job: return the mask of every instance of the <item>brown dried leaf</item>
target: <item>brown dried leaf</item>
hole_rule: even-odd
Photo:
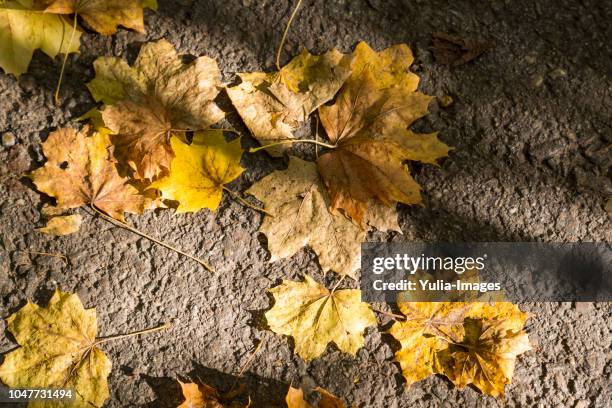
[[[426,114],[431,97],[415,91],[418,84],[418,77],[408,71],[413,59],[410,49],[405,45],[397,45],[377,53],[363,42],[358,45],[353,54],[352,73],[342,88],[333,105],[319,107],[321,121],[334,148],[321,155],[317,162],[320,173],[330,193],[332,210],[342,209],[345,214],[361,225],[371,203],[377,201],[387,206],[393,206],[398,202],[409,204],[421,203],[420,186],[410,175],[403,163],[407,160],[435,164],[438,159],[447,155],[450,148],[438,140],[436,134],[416,134],[407,129],[413,122]]]
[[[96,77],[88,85],[95,100],[102,101],[107,105],[102,113],[104,124],[114,134],[110,137],[115,147],[115,155],[120,162],[133,170],[135,178],[151,180],[168,174],[174,154],[170,143],[171,135],[185,141],[185,132],[202,130],[219,121],[225,115],[214,101],[221,88],[221,76],[216,61],[207,57],[201,57],[188,64],[183,63],[180,56],[169,42],[161,40],[143,46],[132,68],[120,58],[100,57],[95,62]]]
[[[332,99],[350,73],[349,67],[350,58],[334,49],[317,57],[305,50],[285,66],[279,72],[267,73],[259,72],[238,74],[243,82],[235,86],[227,88],[227,92],[237,110],[254,137],[263,145],[292,139],[294,130],[306,121],[309,115],[321,105]],[[271,154],[280,156],[287,147],[275,146],[266,150]]]
[[[107,135],[92,132],[88,126],[79,131],[71,128],[63,128],[51,133],[48,138],[43,144],[43,151],[47,159],[45,165],[32,173],[31,177],[38,190],[56,199],[57,207],[64,210],[79,207],[83,205],[90,204],[112,217],[124,222],[124,212],[140,214],[144,211],[147,201],[136,188],[127,183],[127,179],[120,176],[117,171],[115,162],[111,159],[109,149],[111,145]]]
[[[475,59],[487,51],[493,49],[493,44],[489,42],[477,40],[472,38],[468,38],[455,34],[437,32],[433,34],[433,52],[437,63],[456,66],[465,64]]]

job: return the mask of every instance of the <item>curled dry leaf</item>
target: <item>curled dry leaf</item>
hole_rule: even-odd
[[[33,0],[36,6],[43,9],[45,13],[60,14],[77,14],[94,30],[103,35],[111,35],[115,33],[119,25],[144,33],[143,8],[148,7],[154,9],[158,8],[156,0],[41,0]]]
[[[185,141],[185,132],[203,130],[222,119],[224,114],[214,102],[221,88],[221,75],[216,61],[208,57],[201,57],[188,64],[183,63],[180,56],[169,42],[162,40],[143,46],[132,68],[122,59],[111,57],[100,57],[94,63],[96,77],[87,85],[96,101],[103,101],[106,106],[102,113],[103,125],[112,132],[111,139],[115,147],[115,155],[119,162],[132,170],[135,178],[151,180],[167,175],[174,155],[170,140],[173,135]]]
[[[18,77],[27,71],[30,62],[34,51],[38,48],[53,59],[60,53],[73,53],[79,51],[81,31],[76,29],[72,43],[68,41],[72,34],[72,26],[61,16],[42,13],[33,9],[30,1],[7,1],[0,4],[0,67],[8,74],[12,74]]]
[[[57,290],[44,308],[29,302],[22,308],[7,319],[9,330],[21,347],[5,355],[4,361],[0,367],[0,381],[12,388],[70,388],[74,390],[75,399],[74,406],[83,407],[88,406],[101,407],[109,395],[107,378],[111,370],[111,362],[95,344],[97,325],[95,309],[85,309],[77,295],[63,292]]]
[[[304,391],[300,388],[294,388],[290,385],[285,400],[287,404],[288,408],[315,408],[304,399]],[[321,387],[318,387],[313,390],[319,393],[320,397],[319,403],[317,404],[316,408],[345,408],[344,402],[340,399]]]
[[[238,112],[253,135],[263,145],[292,139],[294,130],[304,123],[310,114],[320,106],[334,97],[350,73],[350,58],[334,49],[322,55],[315,56],[304,50],[278,72],[267,73],[259,72],[239,74],[242,82],[236,86],[227,88],[227,92]],[[282,145],[269,148],[268,153],[279,156],[285,149]]]
[[[252,186],[247,192],[263,202],[266,210],[275,216],[266,216],[260,229],[267,237],[272,262],[293,255],[307,244],[316,253],[322,269],[326,272],[331,270],[343,275],[355,276],[355,272],[359,267],[360,244],[365,238],[366,233],[341,214],[333,214],[328,211],[329,199],[318,175],[315,164],[290,156],[288,169],[281,171],[275,171]]]
[[[420,186],[411,176],[404,165],[407,160],[435,164],[437,159],[447,155],[450,148],[438,140],[436,134],[416,134],[407,129],[414,121],[425,115],[432,97],[416,92],[419,78],[408,70],[413,60],[412,51],[404,44],[394,46],[377,53],[362,41],[353,52],[352,72],[340,91],[333,105],[318,108],[321,121],[334,148],[327,151],[319,157],[317,164],[324,182],[330,193],[332,210],[340,210],[362,226],[367,209],[374,200],[388,206],[393,206],[398,202],[409,204],[421,203]]]
[[[170,144],[176,156],[171,163],[171,170],[168,176],[152,183],[151,187],[161,191],[162,198],[178,201],[177,213],[191,212],[206,208],[215,211],[221,201],[224,185],[237,178],[244,170],[240,165],[242,151],[239,138],[227,143],[221,130],[210,130],[203,132],[197,132],[194,136],[192,144],[188,145],[173,137]]]
[[[124,222],[124,212],[139,214],[143,212],[148,200],[134,187],[127,183],[127,179],[120,176],[117,171],[116,163],[111,159],[109,149],[111,145],[106,134],[92,132],[88,126],[79,131],[71,128],[62,128],[50,134],[48,138],[43,144],[43,151],[47,161],[44,166],[34,171],[30,176],[38,190],[56,199],[57,207],[64,210],[90,204],[114,218]]]
[[[295,352],[307,362],[323,354],[328,344],[334,342],[341,351],[354,355],[364,344],[364,331],[367,327],[376,325],[377,321],[372,310],[368,304],[361,302],[361,291],[354,289],[337,290],[332,292],[306,275],[305,280],[301,282],[284,280],[282,284],[269,290],[275,301],[274,307],[265,314],[270,329],[276,333],[293,337],[295,342]]]
[[[250,403],[245,405],[234,402],[228,404],[215,388],[205,384],[185,383],[178,381],[180,383],[185,401],[176,408],[246,408],[250,407]]]
[[[36,229],[40,232],[52,235],[61,236],[71,234],[78,231],[80,228],[82,223],[82,219],[81,215],[77,214],[71,214],[73,215],[56,216],[50,219],[45,227]]]
[[[486,394],[503,398],[505,385],[511,381],[517,356],[531,349],[524,326],[529,314],[520,311],[518,307],[508,302],[487,303],[483,302],[463,303],[443,303],[421,302],[399,304],[401,310],[406,316],[406,321],[395,323],[390,332],[401,344],[401,348],[396,354],[396,359],[400,364],[404,375],[409,385],[426,377],[431,374],[437,373],[445,375],[459,388],[472,384]]]

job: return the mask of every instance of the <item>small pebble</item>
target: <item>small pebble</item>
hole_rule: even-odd
[[[537,61],[537,59],[535,55],[529,55],[525,57],[525,61],[529,64],[532,65],[536,63]]]
[[[444,95],[437,98],[440,106],[444,108],[446,108],[450,106],[454,103],[454,99],[449,95]]]
[[[544,81],[544,77],[541,75],[535,75],[532,79],[531,83],[533,88],[538,88],[542,85]]]
[[[563,69],[561,68],[557,68],[555,69],[549,73],[549,76],[554,79],[558,79],[567,76],[567,72]]]
[[[17,140],[15,136],[12,132],[7,132],[3,134],[2,135],[2,145],[5,147],[10,147],[15,145]]]

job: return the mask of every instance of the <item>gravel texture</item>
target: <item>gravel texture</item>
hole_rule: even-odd
[[[44,163],[40,146],[51,130],[64,125],[95,106],[84,84],[93,77],[92,61],[99,55],[123,56],[132,62],[143,42],[165,37],[186,54],[216,57],[228,82],[235,81],[234,72],[274,69],[274,55],[293,3],[286,0],[161,1],[158,13],[146,11],[147,36],[123,30],[108,39],[92,33],[83,36],[81,55],[70,57],[60,106],[53,104],[53,92],[61,63],[36,52],[29,71],[18,80],[0,73],[0,316],[15,312],[29,298],[45,304],[55,287],[77,292],[86,305],[97,308],[100,335],[123,333],[171,321],[174,326],[165,332],[105,344],[103,348],[113,362],[108,407],[173,407],[182,401],[176,377],[198,379],[227,391],[259,340],[266,341],[242,379],[255,407],[281,407],[288,385],[323,386],[357,407],[500,407],[505,404],[472,389],[458,390],[442,377],[431,377],[407,389],[393,355],[399,344],[385,333],[390,321],[367,331],[365,347],[353,358],[330,346],[324,356],[307,365],[292,353],[292,340],[266,330],[263,314],[272,304],[266,290],[285,278],[298,279],[306,273],[331,285],[338,279],[333,274],[323,277],[314,254],[306,248],[291,258],[270,265],[264,239],[257,231],[263,217],[226,197],[218,211],[175,216],[167,209],[128,219],[136,227],[208,260],[216,269],[210,274],[194,263],[84,212],[84,225],[79,233],[56,239],[33,230],[43,224],[39,211],[47,199],[36,192],[22,174]],[[433,104],[431,114],[414,126],[419,131],[439,131],[441,139],[456,148],[440,167],[418,167],[416,179],[424,186],[425,207],[399,207],[403,235],[374,233],[370,240],[481,241],[611,241],[612,235],[605,202],[612,194],[610,175],[612,131],[612,3],[606,0],[479,1],[401,0],[305,0],[285,45],[284,62],[303,46],[318,54],[334,46],[347,53],[363,38],[376,50],[405,41],[415,52],[414,70],[422,79],[420,91],[440,97],[450,94],[454,101],[447,109]],[[514,382],[506,388],[506,407],[609,407],[612,399],[611,303],[523,304],[533,315],[528,329],[536,349],[518,358]],[[454,32],[494,42],[495,48],[469,64],[453,68],[436,64],[430,49],[432,32]],[[244,157],[245,174],[231,186],[240,192],[273,170],[283,168],[284,162],[261,153]],[[1,322],[0,352],[16,346]],[[34,254],[26,251],[62,253],[69,260]],[[228,123],[245,130],[237,114],[229,114]],[[294,153],[311,158],[314,150],[303,148]],[[312,135],[313,122],[300,131]],[[245,138],[244,147],[256,145],[252,139]]]

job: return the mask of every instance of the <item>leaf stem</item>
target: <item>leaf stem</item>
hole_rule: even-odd
[[[249,151],[251,153],[255,153],[261,150],[280,145],[288,144],[301,143],[309,143],[333,149],[337,146],[311,139],[294,139],[292,140],[285,140],[265,145],[255,148],[250,148]]]
[[[319,116],[317,112],[314,116],[316,121],[315,138],[315,139],[318,143],[319,139]],[[315,154],[318,161],[318,157],[319,159],[318,145],[315,145]]]
[[[405,321],[406,319],[406,317],[401,315],[383,311],[375,308],[373,307],[371,307],[372,310],[377,313],[387,316],[391,317],[395,320],[400,320]]]
[[[161,325],[156,327],[155,327],[124,334],[108,336],[97,338],[93,345],[94,346],[108,341],[121,339],[124,338],[131,337],[143,334],[151,333],[163,330],[168,328],[172,325],[169,323],[165,323]]]
[[[58,104],[60,103],[59,95],[64,74],[65,68],[67,64],[67,60],[70,52],[70,48],[74,39],[76,32],[77,24],[77,20],[78,14],[75,12],[74,14],[73,27],[70,39],[64,57],[56,89],[54,97],[55,103]],[[60,49],[61,52],[61,46]]]
[[[21,252],[36,255],[46,256],[59,258],[63,260],[66,264],[68,264],[68,260],[67,256],[61,253],[52,253],[35,251],[25,250],[17,250],[17,252]]]
[[[238,374],[235,382],[241,377],[248,368],[252,363],[254,360],[256,355],[261,348],[265,341],[265,339],[262,339],[258,344],[245,363],[240,370]],[[234,386],[231,387],[234,388],[235,384],[234,382]]]
[[[250,208],[254,210],[265,214],[271,217],[275,216],[271,213],[262,208],[256,206],[250,203],[244,199],[236,192],[224,186],[223,185],[223,190],[227,191],[234,199],[243,205]]]
[[[134,233],[155,243],[179,254],[191,259],[200,264],[207,270],[210,272],[214,272],[214,270],[204,261],[177,248],[159,240],[125,223],[108,216],[100,210],[96,208],[93,204],[89,204],[93,211],[94,211],[106,221],[114,225],[127,230]]]
[[[280,43],[277,51],[276,58],[276,66],[279,71],[281,70],[280,61],[280,59],[283,47],[289,30],[295,16],[302,2],[302,0],[298,0],[294,9],[288,21],[287,25],[285,29]]]
[[[339,281],[335,284],[331,291],[332,295],[335,291],[339,286],[346,276],[347,275],[342,275],[342,276]]]

